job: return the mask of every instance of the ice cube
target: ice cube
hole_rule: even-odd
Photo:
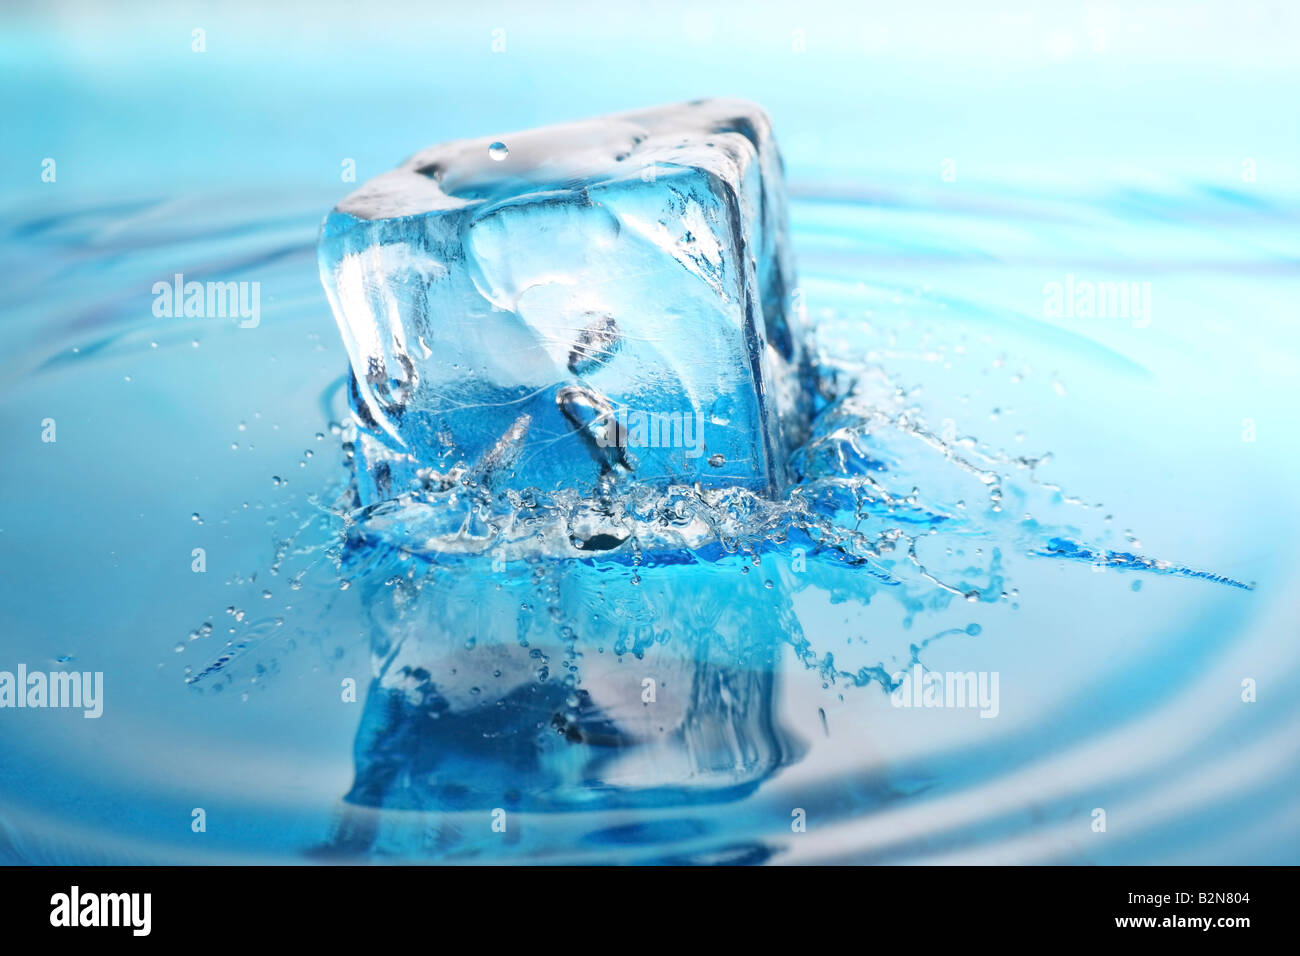
[[[497,487],[590,490],[602,474],[630,474],[642,482],[732,485],[772,494],[786,482],[786,456],[807,428],[809,389],[804,335],[790,302],[793,277],[786,237],[786,209],[781,162],[767,117],[759,107],[742,101],[702,100],[530,131],[436,145],[364,185],[338,205],[323,224],[319,255],[322,278],[351,360],[353,409],[360,426],[358,483],[363,505],[468,474]]]

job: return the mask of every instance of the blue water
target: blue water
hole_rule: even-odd
[[[215,42],[197,63],[187,47],[195,11],[123,24],[112,56],[45,21],[15,22],[4,43],[6,75],[45,83],[49,106],[38,112],[3,85],[13,130],[4,197],[4,474],[0,569],[6,582],[0,666],[104,671],[105,712],[0,711],[0,859],[33,862],[404,860],[683,862],[1295,862],[1299,859],[1296,546],[1297,192],[1286,158],[1297,137],[1272,64],[1203,76],[1186,55],[1111,45],[1112,55],[994,69],[962,88],[933,73],[903,18],[870,81],[853,86],[855,55],[835,48],[814,67],[748,68],[732,53],[671,80],[634,70],[591,92],[580,71],[619,52],[590,38],[567,47],[522,12],[505,17],[517,54],[486,62],[478,95],[414,119],[406,106],[430,90],[447,90],[496,20],[440,31],[447,54],[418,74],[368,45],[352,81],[329,80],[335,98],[309,95],[308,65],[342,41],[241,14],[203,14]],[[503,574],[478,584],[436,533],[391,548],[395,523],[338,506],[347,471],[346,359],[317,278],[314,243],[321,216],[352,186],[338,181],[338,161],[356,155],[363,179],[426,143],[693,96],[702,87],[747,95],[767,105],[786,156],[798,281],[826,379],[866,397],[826,419],[800,459],[803,490],[773,506],[693,501],[631,504],[663,536],[719,529],[694,563],[592,561],[557,571],[510,551]],[[759,718],[718,721],[740,757],[694,789],[668,761],[576,768],[527,746],[509,758],[521,781],[503,834],[490,821],[504,749],[372,730],[411,725],[371,682],[376,640],[408,623],[414,648],[453,667],[484,650],[431,640],[483,610],[482,645],[550,628],[549,607],[589,607],[588,583],[643,605],[630,619],[681,623],[668,640],[602,619],[567,647],[534,642],[547,684],[600,658],[708,673]],[[261,282],[261,323],[155,318],[151,286],[173,276]],[[895,708],[887,688],[916,660],[933,672],[997,672],[1000,692],[995,720],[971,708]],[[1150,282],[1150,321],[1047,315],[1045,286],[1065,280]],[[567,694],[544,704],[569,752],[596,751],[605,727]],[[652,25],[637,51],[649,63],[679,42],[675,29]],[[441,761],[470,793],[429,787],[418,774]],[[57,183],[39,182],[41,156],[59,157]],[[942,180],[940,160],[956,153],[957,182]],[[1243,155],[1256,158],[1261,177],[1242,179]],[[39,440],[45,418],[57,421],[57,442]],[[1040,82],[1022,93],[1016,70]],[[1165,126],[1146,130],[1155,103]],[[651,767],[668,783],[644,788]]]

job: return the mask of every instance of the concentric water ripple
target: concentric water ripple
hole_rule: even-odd
[[[976,510],[953,450],[995,461],[1008,475],[1004,517],[916,538],[918,574],[901,600],[884,588],[864,604],[850,571],[793,595],[799,629],[783,652],[778,711],[801,753],[744,798],[708,805],[518,815],[507,842],[472,811],[433,814],[345,805],[360,707],[340,702],[340,681],[369,679],[368,627],[358,578],[339,566],[343,355],[315,275],[315,227],[333,195],[117,201],[71,209],[9,211],[3,416],[12,433],[38,435],[44,418],[58,421],[58,443],[15,448],[4,491],[15,506],[0,520],[4,577],[11,585],[6,654],[31,666],[64,658],[106,675],[105,718],[16,712],[0,747],[0,860],[25,862],[310,861],[319,859],[612,862],[1294,862],[1300,709],[1288,690],[1297,676],[1294,473],[1294,376],[1300,336],[1294,314],[1300,261],[1294,206],[1188,184],[1050,194],[1012,187],[954,198],[904,181],[867,192],[796,186],[792,214],[801,293],[828,366],[873,371],[937,446],[883,439],[903,496]],[[261,324],[154,317],[152,286],[179,271],[188,279],[261,283]],[[997,673],[1001,697],[995,720],[969,708],[896,708],[883,684],[916,660],[934,672]],[[1047,315],[1048,286],[1071,281],[1151,283],[1149,316],[1098,318]],[[1072,527],[1083,553],[1034,552],[1037,528]],[[955,600],[951,588],[977,568],[989,599]],[[1253,588],[1155,571],[1182,568]],[[1110,557],[1124,553],[1163,563],[1146,568]],[[210,824],[200,836],[188,824],[201,806]],[[192,573],[193,548],[205,549],[207,572]]]

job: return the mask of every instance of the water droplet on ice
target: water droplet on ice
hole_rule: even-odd
[[[503,161],[508,157],[509,153],[507,146],[503,143],[498,141],[491,144],[488,150],[490,158],[495,161]]]

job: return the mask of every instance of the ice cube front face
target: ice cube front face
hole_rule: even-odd
[[[495,488],[591,491],[603,474],[627,474],[642,482],[739,486],[770,495],[784,486],[788,450],[803,437],[809,413],[804,333],[790,304],[793,279],[786,238],[786,209],[781,163],[766,115],[755,104],[707,99],[531,131],[434,146],[364,185],[341,203],[324,222],[319,251],[322,278],[352,363],[352,406],[359,425],[357,484],[363,505],[470,477]]]

